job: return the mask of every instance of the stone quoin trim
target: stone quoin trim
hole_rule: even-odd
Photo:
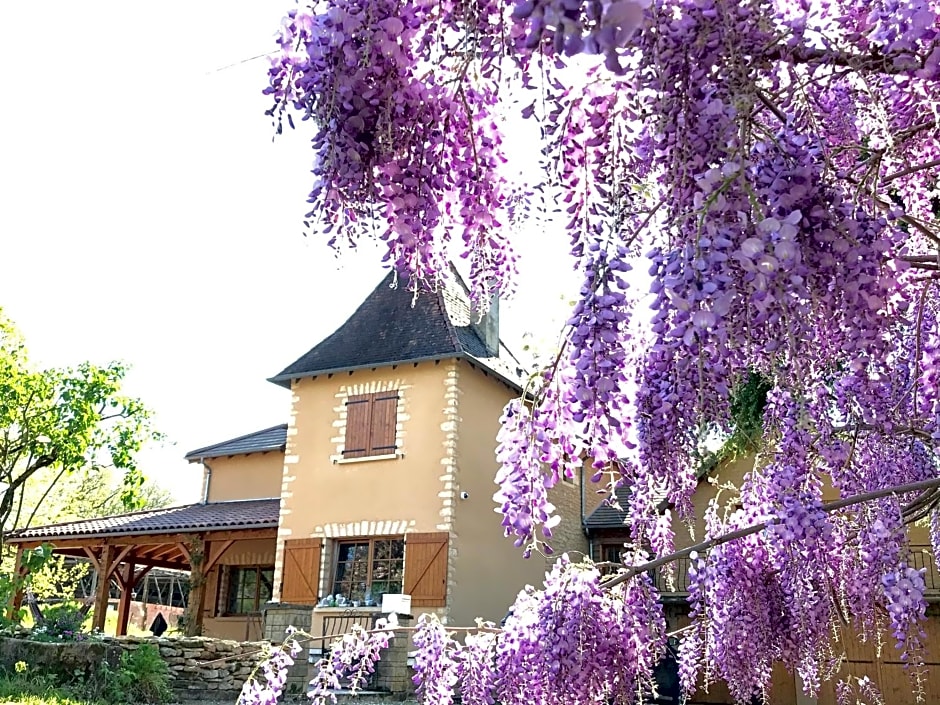
[[[441,531],[447,531],[451,534],[448,550],[446,606],[440,610],[442,616],[446,618],[449,612],[452,597],[455,593],[456,581],[457,547],[457,538],[454,532],[455,526],[454,515],[456,510],[458,491],[458,477],[457,454],[460,418],[459,413],[459,368],[457,360],[451,360],[448,366],[444,382],[444,422],[440,425],[443,436],[443,456],[441,461],[442,473],[439,478],[442,484],[442,488],[438,495],[441,500],[440,521],[436,528]]]
[[[456,461],[459,422],[458,403],[459,388],[458,381],[458,369],[455,361],[451,361],[448,365],[444,382],[444,421],[440,426],[443,436],[443,453],[441,461],[442,473],[439,477],[443,488],[437,495],[441,499],[440,522],[436,528],[441,531],[452,531],[454,527],[454,513],[456,505],[457,491],[457,459]]]
[[[293,494],[291,487],[296,478],[296,466],[299,461],[299,457],[296,453],[296,437],[298,433],[296,424],[298,407],[300,399],[297,389],[297,382],[292,382],[291,411],[286,436],[285,455],[281,489],[281,497],[275,554],[275,561],[274,584],[272,592],[272,602],[280,602],[283,577],[284,547],[285,541],[292,537],[292,530],[285,527],[284,518],[291,514],[291,510],[286,507]]]

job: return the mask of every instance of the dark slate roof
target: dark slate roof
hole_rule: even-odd
[[[596,508],[585,520],[585,527],[589,529],[614,528],[626,528],[625,524],[627,515],[626,511],[630,495],[629,487],[622,486],[615,489],[616,499],[622,509],[617,509],[606,501]]]
[[[292,380],[321,374],[436,359],[462,358],[487,370],[515,388],[521,389],[527,373],[517,358],[500,342],[498,355],[491,355],[470,321],[470,306],[466,287],[454,270],[452,281],[437,292],[422,292],[417,297],[403,285],[396,286],[395,272],[390,272],[349,318],[336,331],[268,381],[288,388]]]
[[[280,425],[247,434],[228,440],[191,451],[184,456],[186,460],[197,461],[201,459],[278,450],[285,451],[287,424]]]
[[[280,499],[263,499],[258,500],[234,501],[187,505],[35,527],[14,531],[7,535],[5,540],[13,542],[43,539],[119,536],[145,535],[208,530],[274,528],[278,526]]]

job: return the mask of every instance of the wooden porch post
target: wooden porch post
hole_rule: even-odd
[[[221,540],[213,542],[208,541],[202,536],[190,543],[188,554],[191,566],[189,600],[187,606],[187,625],[186,632],[187,636],[202,635],[204,605],[207,581],[209,576],[228,549],[235,543],[235,539]]]
[[[149,595],[150,579],[149,570],[144,579],[144,582],[142,590],[142,605],[143,617],[142,628],[147,630],[150,622],[149,617]]]
[[[15,614],[22,606],[24,594],[23,587],[23,579],[25,576],[25,572],[23,568],[23,556],[24,550],[22,545],[18,545],[16,552],[13,576],[16,583],[16,589],[12,598],[12,602],[8,607],[8,612],[7,617],[11,620],[15,618]]]
[[[127,634],[127,629],[133,592],[136,583],[135,567],[134,558],[132,557],[125,562],[123,571],[118,574],[118,580],[120,587],[120,596],[118,608],[118,616],[116,630],[116,635],[121,636]]]
[[[114,552],[114,547],[109,544],[103,547],[96,566],[97,572],[97,587],[93,615],[93,629],[104,632],[110,589],[110,581]]]
[[[190,573],[190,589],[186,607],[185,636],[200,636],[203,628],[203,608],[205,597],[206,574],[205,565],[209,545],[205,542],[203,536],[197,536],[192,539],[186,549],[191,568]]]
[[[154,566],[145,566],[135,573],[135,556],[127,559],[124,572],[118,572],[118,580],[121,591],[121,597],[119,602],[118,621],[116,635],[126,635],[129,619],[130,607],[134,590],[143,577],[148,575]]]

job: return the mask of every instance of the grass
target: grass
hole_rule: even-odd
[[[117,622],[117,614],[113,610],[109,610],[106,616],[104,634],[112,635],[116,632]],[[144,629],[141,629],[132,623],[129,622],[127,632],[129,636],[153,636],[150,632]],[[90,615],[82,626],[85,631],[91,631],[92,618]]]
[[[13,694],[0,696],[3,698],[2,702],[6,705],[90,705],[89,701],[79,701],[53,693],[41,695],[17,693],[11,693]]]
[[[98,705],[92,701],[78,700],[70,697],[60,690],[43,683],[16,677],[0,677],[0,703],[7,705]]]

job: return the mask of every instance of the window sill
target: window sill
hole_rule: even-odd
[[[223,620],[242,621],[249,618],[255,619],[261,616],[262,612],[249,612],[245,613],[229,613],[217,615],[213,617],[209,617],[212,619]]]
[[[322,607],[318,606],[313,608],[315,613],[324,613],[328,614],[335,613],[343,613],[352,610],[351,611],[376,613],[381,611],[381,606],[362,606],[356,607],[349,605],[341,607]]]
[[[395,453],[379,455],[351,458],[343,458],[341,457],[332,459],[334,464],[351,464],[364,462],[388,460],[393,460],[403,458],[404,454],[400,452]]]

